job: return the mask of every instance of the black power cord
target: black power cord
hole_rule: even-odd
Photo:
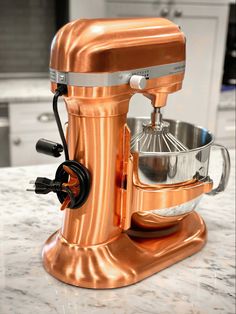
[[[69,156],[67,144],[62,126],[60,118],[58,111],[58,98],[62,95],[67,93],[67,86],[63,84],[58,84],[58,86],[55,92],[53,99],[53,110],[57,125],[60,136],[62,143],[64,151],[65,156],[65,160],[69,160]]]
[[[58,111],[58,98],[62,95],[67,94],[67,86],[59,83],[53,98],[53,110],[55,117],[58,129],[61,139],[63,147],[66,160],[59,166],[56,172],[55,179],[53,180],[43,177],[37,177],[35,182],[29,182],[35,185],[33,189],[28,189],[28,191],[33,191],[37,194],[47,194],[50,192],[56,193],[59,200],[62,204],[65,201],[66,197],[69,197],[70,201],[67,207],[73,209],[79,208],[84,204],[88,197],[90,189],[90,174],[87,168],[80,163],[73,160],[69,160],[68,148]],[[62,147],[60,144],[49,141],[44,139],[40,139],[36,145],[36,149],[38,152],[58,157],[62,151]],[[70,175],[66,172],[65,168],[69,168],[73,172],[73,176],[77,178],[78,184],[77,188],[78,194],[77,192],[73,192],[73,188],[70,188],[70,184],[67,184],[69,180]]]
[[[79,192],[78,196],[75,197],[69,205],[69,208],[73,209],[81,207],[85,202],[86,201],[89,194],[90,188],[90,174],[87,168],[80,163],[73,160],[69,160],[71,161],[66,161],[61,164],[58,168],[56,172],[55,179],[56,182],[67,183],[69,177],[68,173],[64,170],[63,166],[68,166],[76,175],[80,183],[79,188]],[[70,198],[70,194],[66,191],[62,190],[58,192],[57,193],[57,197],[62,204],[68,194]],[[72,205],[73,200],[74,202]]]
[[[63,203],[66,197],[69,196],[71,202],[68,204],[68,208],[73,209],[79,208],[84,204],[88,197],[90,189],[90,174],[88,169],[81,164],[77,162],[72,160],[73,161],[66,161],[61,164],[58,168],[56,172],[55,179],[53,180],[43,177],[38,177],[34,183],[34,190],[36,194],[47,194],[52,192],[56,193],[60,203]],[[77,177],[79,184],[79,191],[78,195],[74,195],[72,191],[69,187],[64,186],[63,183],[67,183],[69,178],[69,174],[65,171],[63,166],[69,167]]]
[[[56,190],[54,191],[52,186],[52,191],[56,193],[60,202],[63,203],[67,195],[70,197],[70,201],[69,208],[74,209],[82,206],[87,199],[89,193],[90,187],[90,175],[88,169],[78,162],[69,160],[69,156],[67,143],[65,137],[60,118],[58,111],[58,98],[62,95],[67,93],[67,86],[63,84],[58,84],[58,85],[53,98],[53,110],[63,147],[66,161],[64,162],[58,167],[54,181],[57,188],[59,181],[61,184],[68,182],[69,176],[63,168],[64,165],[68,166],[77,176],[80,183],[80,190],[79,195],[75,197],[69,188],[64,187],[60,191]]]

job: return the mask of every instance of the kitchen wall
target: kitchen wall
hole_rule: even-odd
[[[48,68],[49,52],[50,44],[56,29],[55,24],[55,1],[39,0],[1,0],[0,4],[0,72],[3,77],[3,73],[13,74],[18,73],[48,73]]]

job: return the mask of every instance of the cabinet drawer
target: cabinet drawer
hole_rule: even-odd
[[[235,110],[231,110],[221,111],[222,110],[218,111],[217,122],[216,138],[233,138],[235,135]]]
[[[9,106],[10,131],[12,133],[24,132],[41,131],[56,131],[57,128],[52,108],[52,104],[50,102],[44,103],[36,103],[18,104],[11,103]],[[65,105],[63,100],[60,100],[58,104],[59,111],[62,122],[63,125],[67,120],[67,114]]]
[[[60,143],[62,142],[59,138],[59,134],[55,132],[53,133],[49,133],[41,132],[39,137],[39,133],[25,134],[27,133],[10,134],[10,146],[11,166],[19,166],[30,165],[43,164],[56,163],[60,163],[64,161],[64,155],[62,152],[62,156],[58,158],[53,157],[38,153],[35,148],[36,143],[39,138],[44,138]]]

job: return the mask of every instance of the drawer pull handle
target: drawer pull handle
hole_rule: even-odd
[[[182,15],[182,10],[178,9],[174,12],[174,16],[177,17],[181,17]]]
[[[13,143],[15,146],[19,146],[22,142],[21,138],[18,137],[18,138],[13,139]]]
[[[160,15],[163,17],[167,17],[169,15],[169,11],[168,8],[163,8],[161,11]]]
[[[50,122],[55,121],[55,118],[53,113],[44,113],[40,114],[37,118],[38,121],[43,123],[47,123]]]

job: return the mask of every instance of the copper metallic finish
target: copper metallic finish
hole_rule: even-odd
[[[148,211],[176,206],[187,202],[194,199],[203,194],[211,191],[213,185],[212,181],[208,182],[201,182],[199,181],[193,184],[185,185],[178,187],[172,187],[159,189],[155,188],[144,188],[133,184],[132,199],[133,199],[132,204],[132,208],[133,212],[142,211]]]
[[[185,59],[185,39],[184,35],[176,24],[168,20],[160,18],[126,18],[122,19],[97,19],[89,20],[81,19],[67,24],[59,30],[52,42],[50,67],[58,71],[87,73],[96,72],[113,72],[140,68],[177,62]]]
[[[45,245],[43,255],[45,268],[54,276],[65,282],[84,287],[99,288],[111,288],[131,284],[144,278],[199,250],[205,242],[205,226],[197,214],[191,214],[182,221],[177,220],[182,227],[178,234],[153,241],[142,242],[130,238],[122,232],[130,227],[132,213],[136,211],[158,208],[160,200],[163,206],[174,202],[164,193],[178,193],[179,197],[178,201],[186,200],[196,196],[194,189],[199,183],[195,181],[186,183],[185,188],[190,187],[186,193],[182,185],[165,189],[162,199],[159,187],[159,197],[143,202],[147,187],[143,185],[137,180],[137,176],[129,148],[130,134],[126,124],[126,117],[130,96],[125,94],[112,97],[66,97],[66,102],[69,115],[69,121],[67,131],[70,158],[83,163],[89,170],[92,176],[91,190],[88,199],[84,205],[77,210],[65,209],[63,224],[60,234],[51,237]],[[140,205],[139,207],[136,197],[140,197]],[[143,193],[138,196],[138,188]],[[153,192],[158,189],[150,187]],[[201,186],[201,193],[205,193]],[[171,224],[166,222],[166,226]]]
[[[176,217],[174,221],[165,220],[154,222],[161,227],[174,227],[175,234],[161,238],[147,239],[133,238],[124,232],[131,227],[131,219],[136,213],[169,206],[185,202],[211,189],[211,183],[190,182],[165,188],[158,186],[145,186],[138,180],[135,156],[130,155],[130,132],[126,124],[130,97],[138,91],[151,99],[153,106],[164,106],[167,94],[181,89],[184,73],[180,73],[149,80],[143,91],[132,90],[129,84],[109,87],[80,87],[68,86],[68,93],[65,98],[68,114],[67,139],[70,159],[80,162],[88,169],[92,177],[91,188],[88,198],[84,205],[76,210],[65,209],[62,228],[48,239],[43,250],[43,260],[46,270],[61,281],[78,286],[92,288],[113,288],[132,284],[200,250],[206,241],[206,229],[204,223],[198,214],[192,212],[184,218]],[[69,23],[60,30],[53,41],[52,47],[50,67],[56,70],[67,72],[112,72],[177,62],[185,60],[185,41],[184,36],[177,26],[168,20],[155,18],[136,18],[138,19],[81,20]],[[56,84],[52,83],[52,92],[56,90]]]
[[[167,208],[188,202],[203,194],[211,191],[214,183],[209,179],[208,181],[202,182],[195,179],[191,180],[191,181],[168,185],[169,184],[161,185],[149,185],[141,182],[138,176],[138,154],[133,152],[133,156],[129,159],[132,164],[132,173],[133,177],[132,182],[132,200],[131,198],[132,205],[130,205],[133,214],[132,217],[132,224],[133,226],[148,230],[155,230],[170,227],[177,224],[188,216],[189,213],[177,216],[167,217],[160,216],[156,211],[157,209]],[[155,209],[155,213],[150,212]]]
[[[79,20],[67,24],[58,32],[53,41],[51,51],[50,67],[56,70],[66,72],[94,73],[103,72],[111,72],[135,69],[157,65],[164,65],[170,63],[174,63],[185,60],[185,37],[177,25],[165,19],[157,18],[138,18],[132,19],[109,19]],[[160,107],[165,106],[167,95],[181,89],[185,72],[148,80],[146,88],[142,91],[138,90],[133,90],[128,83],[120,86],[104,87],[68,87],[68,95],[72,97],[106,97],[127,94],[131,96],[137,92],[142,93],[151,99],[153,106]],[[56,84],[52,82],[52,91],[56,90]]]
[[[193,182],[182,186],[171,186],[167,188],[160,188],[157,186],[144,186],[137,178],[137,167],[135,163],[129,167],[132,172],[128,173],[128,164],[133,160],[128,158],[129,144],[127,138],[125,146],[124,138],[126,130],[126,116],[129,98],[125,97],[102,98],[101,104],[98,98],[94,99],[87,99],[71,97],[66,98],[67,108],[69,114],[68,133],[67,133],[69,144],[70,159],[79,161],[85,165],[90,171],[92,175],[92,181],[91,190],[87,202],[78,210],[73,210],[66,209],[66,213],[62,229],[62,233],[66,240],[71,243],[79,243],[84,246],[102,243],[119,234],[122,230],[131,227],[126,221],[134,212],[170,207],[186,202],[198,196],[211,190],[212,183]],[[124,189],[124,179],[129,183],[129,190]],[[124,205],[129,213],[124,212]],[[129,182],[132,179],[132,188]],[[127,173],[127,179],[123,177]]]
[[[71,243],[79,243],[83,246],[89,245],[94,245],[105,242],[116,236],[122,231],[121,225],[122,223],[121,210],[122,180],[123,176],[125,147],[124,146],[124,139],[126,119],[126,114],[128,110],[129,97],[125,95],[122,97],[104,98],[80,98],[70,97],[66,98],[67,109],[69,114],[68,133],[69,151],[70,159],[78,161],[87,167],[92,175],[91,190],[87,201],[80,209],[74,210],[66,209],[62,230],[62,234],[67,241]]]
[[[178,231],[172,235],[161,238],[141,239],[143,238],[132,238],[124,233],[119,234],[116,238],[111,238],[109,242],[100,245],[87,247],[81,247],[80,245],[68,243],[61,235],[59,231],[51,236],[44,247],[43,254],[44,265],[47,271],[55,277],[60,280],[73,285],[83,287],[100,289],[121,287],[135,283],[177,262],[199,251],[204,245],[206,241],[206,228],[204,222],[197,213],[193,212],[184,220],[180,222]]]
[[[133,153],[133,156],[129,160],[130,168],[129,181],[132,182],[127,192],[130,204],[125,206],[129,209],[132,216],[132,225],[148,230],[166,228],[177,224],[188,216],[189,213],[183,215],[168,217],[159,216],[156,212],[157,209],[168,208],[182,204],[190,201],[205,193],[212,191],[213,183],[209,178],[209,181],[202,182],[194,179],[190,181],[176,184],[166,185],[145,184],[141,182],[138,176],[138,153]],[[156,213],[152,213],[153,209]]]

